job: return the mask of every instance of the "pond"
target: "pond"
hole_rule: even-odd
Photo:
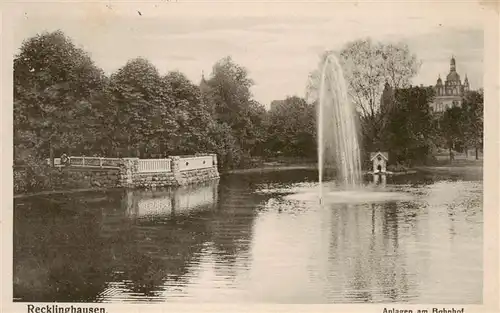
[[[313,170],[290,170],[227,175],[215,182],[169,190],[145,191],[116,190],[107,192],[43,196],[15,200],[14,219],[14,301],[27,302],[220,302],[276,303],[404,303],[481,304],[483,275],[482,245],[483,223],[482,195],[483,185],[480,177],[462,177],[458,175],[421,173],[390,178],[379,188],[406,193],[411,199],[391,199],[387,201],[324,204],[287,197],[292,191],[304,188],[314,188],[318,173]]]

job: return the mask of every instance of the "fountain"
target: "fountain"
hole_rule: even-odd
[[[348,97],[347,86],[340,63],[335,55],[332,53],[325,57],[320,68],[321,73],[319,90],[318,119],[318,158],[319,180],[320,189],[322,190],[322,184],[324,177],[324,169],[329,166],[335,166],[338,178],[345,188],[352,189],[359,186],[361,179],[361,164],[356,122],[355,110]]]
[[[310,192],[304,189],[305,193],[292,194],[285,198],[303,201],[311,200],[330,203],[374,202],[396,200],[408,200],[408,195],[392,191],[381,192],[379,188],[366,187],[362,183],[361,156],[358,138],[356,113],[355,108],[349,99],[347,89],[347,84],[339,61],[335,54],[329,53],[323,58],[319,68],[319,82],[316,82],[318,107],[317,111],[318,153],[318,182],[319,192]],[[334,183],[325,181],[325,169],[334,168],[337,177]]]

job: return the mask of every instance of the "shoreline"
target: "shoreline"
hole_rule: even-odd
[[[44,195],[65,194],[79,193],[92,192],[105,192],[111,190],[113,190],[122,189],[118,187],[108,188],[101,187],[99,188],[81,188],[75,189],[53,190],[49,190],[29,193],[15,194],[13,195],[13,199],[21,199]]]
[[[432,171],[433,172],[438,172],[461,173],[459,172],[465,173],[476,172],[474,173],[483,172],[483,165],[468,165],[464,164],[465,165],[455,165],[441,166],[443,165],[435,166],[419,166],[414,168],[417,170],[428,172]]]
[[[478,174],[483,172],[483,164],[453,164],[445,166],[441,165],[429,166],[420,166],[414,167],[405,172],[393,172],[387,176],[409,175],[414,174],[420,171],[426,172],[445,173],[450,173],[455,174],[459,173],[468,174]],[[262,166],[251,168],[237,169],[221,172],[220,177],[233,174],[262,173],[277,171],[298,170],[310,170],[317,169],[317,164],[310,163],[308,164],[301,164]],[[51,190],[41,191],[29,193],[14,194],[12,199],[21,199],[44,195],[81,193],[88,192],[105,192],[111,190],[122,189],[118,187],[108,188],[100,187],[98,188],[85,188],[73,189]],[[363,171],[363,175],[373,175],[368,171]]]

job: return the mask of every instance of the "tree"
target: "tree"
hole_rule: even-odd
[[[440,119],[440,131],[446,142],[449,150],[450,156],[450,162],[452,159],[452,149],[457,145],[464,142],[465,129],[464,126],[466,121],[466,117],[462,108],[457,106],[453,106],[445,111],[443,115]]]
[[[303,99],[295,96],[293,97],[288,97],[283,101],[279,102],[273,107],[269,113],[269,120],[267,146],[268,150],[275,153],[280,152],[286,156],[292,156],[311,157],[316,155],[316,116],[314,104],[309,104]]]
[[[228,125],[232,130],[234,136],[245,154],[250,154],[254,148],[256,143],[261,141],[258,137],[261,132],[257,129],[263,121],[265,109],[253,99],[250,89],[254,82],[248,77],[248,73],[246,69],[233,62],[232,57],[227,57],[215,63],[211,77],[207,82],[211,90],[210,101],[213,101],[215,109],[215,115],[218,122]]]
[[[264,149],[265,141],[267,136],[266,132],[267,128],[267,112],[263,105],[254,100],[251,100],[247,108],[242,113],[243,120],[241,124],[244,128],[244,132],[237,131],[235,135],[242,135],[245,140],[242,146],[250,156],[264,156]]]
[[[395,44],[379,44],[380,53],[383,60],[382,64],[385,81],[394,89],[406,88],[410,87],[411,79],[416,76],[420,67],[422,62],[418,59],[416,55],[411,53],[407,44],[401,43]]]
[[[390,152],[397,162],[404,163],[423,163],[432,150],[437,132],[436,127],[429,105],[434,96],[434,91],[432,88],[410,87],[396,90],[395,97],[396,105],[394,110],[390,111],[388,121],[383,130],[383,135],[382,148]]]
[[[475,157],[477,160],[479,156],[478,153],[479,149],[482,148],[483,142],[483,129],[484,120],[483,116],[484,106],[484,102],[483,95],[481,91],[469,91],[465,96],[463,100],[462,107],[463,112],[464,116],[464,141],[467,146],[471,146],[475,148]]]
[[[209,135],[212,128],[216,128],[215,122],[207,109],[204,105],[199,87],[195,85],[183,74],[179,72],[171,72],[163,78],[172,94],[175,110],[171,112],[174,114],[179,127],[178,131],[175,135],[176,144],[168,152],[175,154],[192,154],[198,152],[215,152],[217,143]]]
[[[14,129],[15,160],[19,161],[27,154],[39,159],[49,154],[52,161],[55,151],[61,152],[79,146],[85,138],[90,117],[89,113],[92,109],[89,100],[103,89],[105,84],[105,77],[102,70],[95,66],[87,53],[73,44],[71,40],[60,31],[49,33],[42,33],[24,41],[20,49],[20,53],[14,57]]]
[[[234,136],[231,128],[228,124],[215,122],[210,125],[209,132],[209,138],[212,138],[215,144],[215,152],[218,157],[218,164],[219,168],[226,169],[234,168],[240,166],[242,162],[242,158],[243,154],[237,140]]]
[[[148,61],[142,58],[137,58],[126,62],[128,63],[111,76],[110,86],[115,114],[114,124],[116,127],[115,138],[129,155],[142,156],[146,157],[153,153],[162,153],[168,147],[172,148],[175,137],[180,127],[177,118],[175,102],[171,95],[171,88],[160,75],[157,69]]]
[[[395,89],[404,88],[408,87],[411,79],[417,74],[420,64],[415,55],[411,53],[407,45],[401,43],[397,44],[374,43],[369,39],[359,40],[349,43],[341,50],[340,55],[341,62],[343,66],[351,97],[361,112],[364,117],[369,116],[374,118],[379,108],[379,101],[386,81]]]

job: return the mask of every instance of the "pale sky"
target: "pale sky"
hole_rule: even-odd
[[[466,73],[472,88],[483,87],[483,27],[481,7],[473,2],[424,3],[368,2],[349,3],[331,2],[243,2],[192,2],[118,3],[108,1],[99,3],[79,4],[23,4],[11,18],[15,21],[14,28],[13,46],[17,49],[23,40],[40,32],[60,29],[73,39],[75,43],[90,53],[94,61],[109,74],[121,67],[130,59],[141,56],[147,58],[163,73],[174,70],[181,71],[197,84],[203,70],[208,77],[214,62],[230,54],[235,62],[247,68],[250,76],[256,82],[252,90],[256,100],[267,106],[272,100],[284,98],[288,95],[304,96],[308,73],[317,65],[319,54],[326,49],[340,49],[346,42],[369,36],[376,40],[406,42],[423,62],[421,69],[413,84],[433,85],[440,73],[443,79],[449,71],[449,60],[453,54],[457,61],[457,70],[463,79]]]

